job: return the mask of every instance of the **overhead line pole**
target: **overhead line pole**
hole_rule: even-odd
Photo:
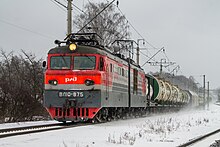
[[[136,60],[138,61],[136,61],[139,66],[139,58],[140,54],[139,41],[144,40],[142,41],[146,41],[143,39],[137,39],[137,59]]]
[[[72,0],[68,0],[67,11],[67,36],[72,33]]]
[[[205,105],[206,101],[205,96],[205,83],[206,85],[205,79],[205,75],[203,75],[203,109],[205,109]]]
[[[209,110],[209,101],[210,103],[209,93],[210,89],[209,88],[209,80],[207,83],[207,110]]]
[[[54,0],[55,2],[67,9],[67,36],[72,33],[72,1],[74,0],[68,0],[68,5],[66,6],[60,2],[56,0]]]

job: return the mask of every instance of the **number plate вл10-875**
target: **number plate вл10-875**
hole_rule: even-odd
[[[58,94],[59,97],[62,98],[83,98],[84,96],[84,92],[80,91],[59,91]]]

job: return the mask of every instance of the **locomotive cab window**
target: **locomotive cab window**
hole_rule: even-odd
[[[69,56],[52,56],[50,59],[50,69],[70,69],[71,67],[71,57]]]
[[[96,57],[94,56],[74,56],[74,70],[91,70],[95,69],[96,65]]]

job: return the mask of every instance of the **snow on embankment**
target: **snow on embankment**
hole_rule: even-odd
[[[210,105],[210,110],[186,110],[179,112],[175,113],[163,114],[157,114],[153,115],[143,118],[137,118],[124,120],[114,121],[107,123],[80,127],[67,129],[48,132],[33,134],[28,135],[2,139],[0,139],[0,146],[8,147],[33,146],[48,146],[71,147],[101,147],[105,146],[114,147],[131,147],[154,146],[159,147],[161,146],[166,147],[176,146],[181,144],[195,137],[212,131],[220,127],[220,106],[216,105]]]

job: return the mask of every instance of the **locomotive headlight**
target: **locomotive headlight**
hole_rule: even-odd
[[[52,85],[57,85],[58,83],[58,81],[56,80],[49,80],[48,83]]]
[[[76,50],[77,47],[76,44],[70,44],[69,47],[70,50],[72,51]]]
[[[53,83],[55,85],[59,84],[58,83],[58,81],[54,80]]]
[[[88,86],[94,85],[94,81],[89,79],[86,79],[85,81],[85,85]]]

